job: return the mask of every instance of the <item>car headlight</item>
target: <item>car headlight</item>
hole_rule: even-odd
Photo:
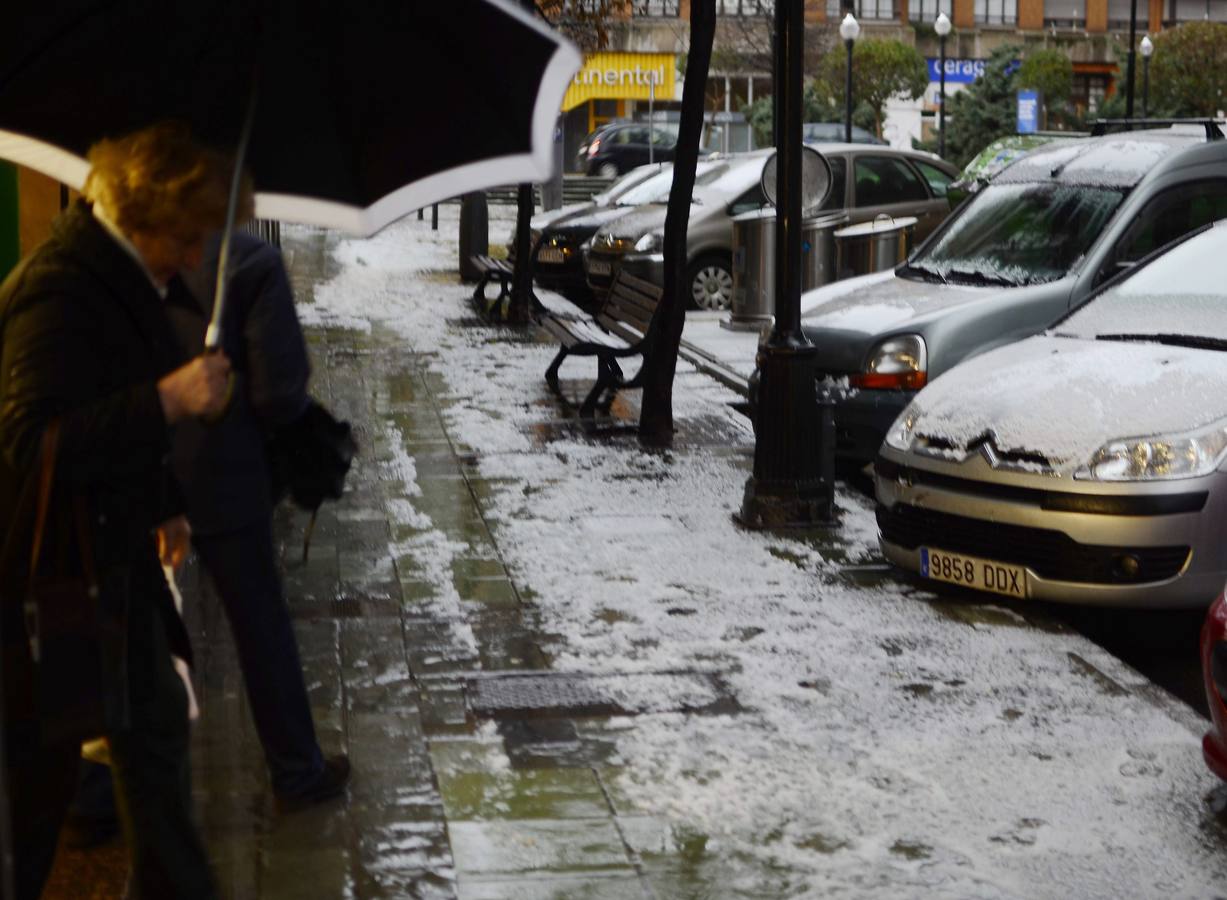
[[[1076,479],[1113,482],[1166,480],[1201,476],[1215,470],[1227,455],[1227,422],[1221,421],[1196,431],[1179,435],[1126,438],[1110,441],[1097,450],[1086,465],[1077,470],[1074,475]]]
[[[634,247],[634,251],[642,253],[648,253],[658,251],[663,245],[663,236],[657,233],[648,233],[639,238]]]
[[[888,447],[905,452],[910,449],[915,440],[915,428],[919,420],[920,412],[916,404],[912,403],[908,405],[887,431],[884,441]]]
[[[849,379],[850,385],[857,388],[918,390],[927,384],[927,355],[925,342],[920,335],[900,335],[882,342],[873,351],[863,372],[851,375]]]

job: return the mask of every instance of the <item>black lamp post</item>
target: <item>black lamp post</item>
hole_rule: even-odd
[[[845,143],[852,143],[852,126],[853,104],[852,96],[853,78],[853,46],[860,30],[859,24],[850,11],[839,25],[839,31],[847,49],[845,128]]]
[[[939,38],[940,58],[939,81],[940,85],[939,102],[939,156],[945,157],[945,115],[946,95],[945,91],[946,69],[946,39],[952,28],[950,20],[943,11],[935,21],[934,28]]]
[[[753,475],[748,479],[738,520],[751,528],[804,527],[829,522],[832,513],[834,433],[829,406],[819,407],[815,381],[817,350],[800,329],[800,306],[802,271],[802,160],[804,0],[775,0],[775,28],[777,136],[775,316],[773,328],[757,354],[760,379],[755,415],[756,437]]]
[[[1131,0],[1131,7],[1129,41],[1129,50],[1127,59],[1126,88],[1126,119],[1133,118],[1134,110],[1134,83],[1136,48],[1136,34],[1137,0]]]
[[[1140,50],[1143,61],[1143,85],[1142,104],[1143,118],[1148,117],[1149,113],[1148,103],[1149,83],[1149,71],[1150,59],[1154,50],[1154,46],[1148,35],[1145,35],[1140,44]]]

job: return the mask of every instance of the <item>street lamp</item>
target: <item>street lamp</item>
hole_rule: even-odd
[[[1142,100],[1143,118],[1148,117],[1149,70],[1150,59],[1154,51],[1154,45],[1147,34],[1143,38],[1140,44],[1140,50],[1143,60],[1143,93]]]
[[[943,11],[935,21],[934,28],[939,38],[940,54],[940,65],[939,76],[940,84],[939,107],[939,156],[945,157],[945,129],[944,125],[946,97],[945,90],[946,68],[946,39],[952,29],[951,21]]]
[[[1126,89],[1126,119],[1132,119],[1134,112],[1134,86],[1136,47],[1137,0],[1131,0],[1131,6],[1129,40],[1129,50],[1127,58]]]
[[[839,32],[846,45],[847,51],[845,130],[845,143],[852,143],[852,115],[853,111],[852,90],[853,62],[853,45],[859,34],[860,28],[859,24],[850,11],[842,21],[839,27]]]

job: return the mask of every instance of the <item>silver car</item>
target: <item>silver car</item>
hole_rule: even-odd
[[[803,332],[818,347],[821,373],[830,382],[847,388],[836,393],[837,456],[863,464],[873,459],[888,427],[922,386],[966,358],[1037,333],[1089,296],[1094,289],[1159,246],[1227,212],[1227,140],[1208,140],[1205,128],[1175,128],[1057,142],[1034,150],[998,175],[955,214],[898,269],[820,287],[802,296]]]
[[[812,145],[827,158],[833,172],[832,190],[823,210],[848,209],[850,222],[869,221],[881,214],[918,217],[917,232],[926,236],[951,212],[944,192],[958,171],[934,155],[876,146],[839,143]],[[770,149],[724,156],[697,175],[687,232],[687,291],[693,307],[701,309],[727,309],[732,298],[732,217],[767,205],[760,184],[764,163],[775,151]],[[668,196],[667,190],[640,209],[613,222],[595,235],[585,261],[588,284],[599,293],[607,289],[619,267],[656,284],[663,284],[663,236]]]
[[[1111,284],[1044,334],[981,355],[953,369],[922,390],[888,431],[875,470],[881,547],[891,561],[924,578],[1020,598],[1139,607],[1206,606],[1221,590],[1227,575],[1227,289],[1223,277],[1227,248],[1227,221],[1198,231]]]

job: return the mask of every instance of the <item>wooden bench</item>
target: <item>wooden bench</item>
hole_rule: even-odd
[[[554,392],[562,396],[558,378],[559,367],[568,356],[597,356],[597,381],[579,408],[581,416],[591,418],[602,396],[608,392],[610,401],[618,389],[641,387],[645,372],[642,365],[633,377],[627,379],[618,361],[627,357],[646,356],[654,342],[658,328],[656,315],[662,293],[659,286],[619,270],[595,317],[595,322],[548,313],[539,317],[539,324],[560,341],[561,348],[545,373],[545,379]]]
[[[473,294],[472,299],[475,306],[482,315],[487,315],[499,304],[509,297],[515,268],[507,261],[493,258],[487,255],[476,255],[470,256],[470,262],[482,273]],[[498,296],[492,300],[488,299],[485,294],[486,287],[493,280],[498,280],[500,288]]]

